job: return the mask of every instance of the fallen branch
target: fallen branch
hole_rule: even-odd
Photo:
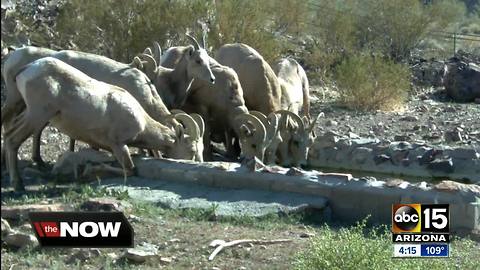
[[[211,247],[216,247],[216,248],[208,258],[210,261],[214,259],[216,255],[226,247],[230,247],[242,244],[248,243],[265,245],[289,242],[293,241],[293,239],[284,239],[268,240],[246,239],[236,240],[228,242],[227,242],[223,240],[220,240],[216,239],[218,240],[213,240],[210,244]]]

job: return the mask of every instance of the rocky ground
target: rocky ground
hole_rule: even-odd
[[[321,112],[326,115],[320,119],[317,130],[321,132],[328,131],[335,131],[343,135],[377,138],[381,140],[417,142],[423,142],[433,145],[439,145],[462,146],[480,148],[480,105],[475,103],[453,103],[446,95],[442,88],[425,88],[412,94],[404,109],[397,112],[357,112],[338,107],[334,101],[336,92],[321,89],[314,86],[311,92],[320,99],[313,102],[312,110],[314,116]],[[325,91],[325,99],[322,98]]]

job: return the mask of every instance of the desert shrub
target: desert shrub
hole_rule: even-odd
[[[358,20],[358,32],[359,49],[364,48],[374,51],[378,51],[398,61],[403,61],[409,58],[411,50],[417,47],[420,41],[433,29],[442,29],[447,25],[462,17],[465,12],[463,4],[451,0],[436,1],[431,4],[426,5],[417,0],[394,1],[382,0],[368,0],[361,3],[357,10],[363,11]]]
[[[397,64],[392,61],[377,57],[359,55],[350,57],[337,66],[335,76],[340,95],[340,103],[349,108],[357,110],[394,110],[400,108],[406,100],[407,94],[409,89],[410,73],[408,68],[401,64]]]
[[[312,18],[322,18],[317,20],[312,19],[313,23],[308,25],[309,33],[312,33],[312,41],[302,57],[308,66],[315,67],[320,71],[322,76],[331,71],[334,66],[342,61],[347,56],[351,54],[355,51],[355,44],[356,20],[351,7],[347,6],[341,7],[337,7],[334,1],[324,2],[322,8],[313,9]]]
[[[277,41],[272,30],[273,24],[271,15],[265,16],[271,12],[271,1],[267,1],[245,0],[243,1],[229,0],[216,1],[215,10],[215,22],[214,33],[210,38],[216,48],[227,43],[241,42],[249,45],[255,49],[268,61],[273,61],[279,55],[280,45]]]
[[[77,49],[85,51],[103,54],[120,61],[127,62],[136,54],[142,51],[154,41],[158,41],[164,45],[168,39],[179,39],[188,28],[193,30],[199,27],[197,21],[206,21],[208,14],[208,2],[199,0],[188,1],[184,0],[176,1],[158,0],[125,0],[120,4],[114,0],[97,1],[93,0],[71,0],[64,5],[58,18],[57,27],[60,42],[64,44],[73,43]]]

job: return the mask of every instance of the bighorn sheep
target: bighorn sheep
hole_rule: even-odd
[[[304,70],[297,61],[291,58],[281,58],[274,64],[273,69],[276,74],[282,90],[281,98],[282,102],[282,108],[293,112],[299,115],[301,110],[301,115],[309,117],[309,111],[310,107],[309,100],[309,84],[308,79]]]
[[[205,158],[211,158],[212,151],[210,144],[210,140],[217,142],[221,142],[225,144],[228,156],[232,157],[236,157],[239,153],[233,142],[233,138],[239,138],[240,147],[242,156],[247,157],[251,157],[255,156],[260,159],[263,159],[263,153],[262,146],[268,138],[264,127],[259,119],[254,116],[249,114],[243,98],[243,91],[236,74],[232,69],[218,64],[215,60],[211,59],[211,67],[212,71],[216,77],[216,83],[212,85],[201,81],[195,80],[191,87],[190,93],[183,108],[187,112],[192,113],[199,113],[206,121],[206,129],[204,138],[205,154]]]
[[[216,79],[216,81],[214,85],[198,80],[194,80],[192,84],[185,105],[181,108],[186,111],[200,114],[206,120],[206,129],[204,139],[204,155],[205,159],[212,159],[212,149],[210,144],[210,140],[220,143],[225,143],[228,157],[237,157],[240,150],[243,157],[251,157],[255,156],[260,159],[263,159],[264,151],[263,146],[268,138],[265,128],[260,120],[254,116],[249,114],[243,98],[243,91],[236,73],[230,68],[221,65],[213,59],[210,59],[210,67]],[[186,52],[188,47],[171,47],[168,51],[172,52],[166,58],[162,58],[163,63],[167,63],[169,68],[175,68],[179,61]],[[240,149],[237,148],[233,141],[234,138],[239,138]],[[152,61],[151,58],[144,57],[145,60]]]
[[[133,170],[134,166],[127,145],[144,148],[160,150],[168,157],[176,158],[193,159],[197,154],[201,139],[200,129],[194,119],[186,114],[179,114],[174,117],[186,126],[178,125],[174,128],[168,127],[154,120],[143,108],[135,98],[122,88],[95,80],[77,69],[55,58],[47,57],[35,61],[20,70],[16,77],[16,89],[27,107],[15,119],[5,132],[6,138],[7,163],[11,180],[15,190],[23,190],[24,186],[17,169],[17,153],[20,146],[30,135],[41,130],[49,122],[70,137],[84,141],[91,145],[111,151],[119,162],[124,170]]]
[[[14,77],[21,67],[37,59],[49,56],[59,59],[77,68],[91,77],[123,88],[133,95],[152,118],[160,122],[165,121],[164,116],[170,114],[162,98],[170,105],[178,100],[183,100],[186,92],[193,78],[199,78],[213,83],[215,79],[209,68],[209,58],[205,50],[200,48],[197,41],[190,37],[194,41],[195,47],[189,46],[188,54],[181,59],[179,67],[173,70],[163,71],[154,82],[160,87],[160,97],[154,85],[150,83],[150,79],[139,70],[127,64],[120,63],[102,56],[74,51],[63,51],[57,52],[49,49],[32,47],[26,47],[13,52],[5,63],[3,74],[6,82],[7,96],[5,104],[2,108],[2,124],[18,113],[22,101],[15,89]],[[32,159],[39,163],[43,163],[40,154],[40,141],[41,131],[35,134],[32,150]],[[161,50],[158,43],[154,43],[154,54],[160,56]]]
[[[215,77],[210,68],[210,58],[206,50],[202,48],[194,37],[187,35],[194,45],[184,47],[182,52],[177,56],[179,57],[175,66],[171,68],[155,65],[160,62],[161,49],[158,43],[154,41],[153,52],[149,47],[138,58],[134,58],[134,62],[131,65],[144,71],[151,80],[155,86],[168,109],[177,109],[181,107],[185,101],[191,84],[193,79],[199,79],[211,83],[215,83]]]
[[[310,121],[310,118],[306,117],[301,118],[296,114],[290,111],[284,110],[279,110],[279,111],[272,113],[267,117],[259,111],[251,111],[249,112],[261,120],[265,127],[270,130],[269,141],[264,145],[266,146],[264,163],[269,164],[277,163],[283,166],[302,166],[306,165],[308,151],[315,138],[314,128],[318,118],[314,121]]]
[[[312,122],[309,117],[304,116],[302,118],[293,112],[285,110],[281,110],[276,112],[280,117],[278,130],[281,140],[278,144],[277,153],[277,163],[283,166],[305,166],[307,163],[308,150],[313,143],[316,136],[314,130],[317,121],[321,114],[320,114]]]
[[[226,44],[219,48],[216,54],[215,59],[221,64],[234,69],[237,73],[244,92],[244,97],[246,105],[249,110],[254,110],[259,111],[267,115],[273,112],[281,109],[281,89],[276,75],[270,66],[256,50],[245,44],[237,43],[233,44]]]

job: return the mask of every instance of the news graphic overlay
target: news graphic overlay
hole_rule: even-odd
[[[392,240],[394,244],[394,252],[393,257],[448,257],[449,253],[450,229],[449,204],[394,204],[392,207]]]
[[[119,247],[133,247],[134,235],[134,230],[122,212],[30,212],[29,216],[32,227],[41,246],[44,247],[102,247],[106,248]]]

